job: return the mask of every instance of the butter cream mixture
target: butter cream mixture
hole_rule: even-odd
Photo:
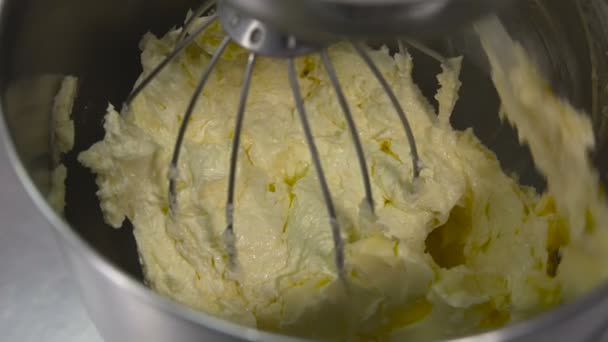
[[[438,338],[498,327],[558,304],[564,299],[587,290],[585,286],[576,286],[569,276],[587,276],[588,269],[570,270],[586,253],[575,247],[562,250],[574,233],[568,229],[579,223],[556,214],[563,206],[551,193],[540,196],[534,189],[522,186],[503,172],[495,155],[480,143],[470,130],[462,132],[450,128],[449,117],[458,98],[460,58],[450,60],[439,76],[438,114],[412,80],[413,61],[409,54],[390,55],[387,48],[368,51],[396,93],[412,125],[422,163],[421,176],[413,181],[410,148],[392,105],[372,73],[348,44],[338,44],[328,49],[358,127],[370,170],[377,217],[370,217],[361,210],[364,193],[354,147],[338,100],[319,58],[313,56],[297,59],[299,80],[328,181],[338,210],[345,243],[348,287],[337,281],[333,245],[328,217],[288,83],[286,61],[261,57],[255,67],[239,154],[235,212],[235,231],[240,267],[236,278],[228,269],[227,255],[222,241],[229,161],[235,118],[247,53],[232,44],[213,72],[189,124],[179,164],[177,188],[178,209],[174,218],[169,217],[167,196],[169,164],[179,125],[200,74],[223,35],[219,26],[213,26],[163,71],[122,115],[110,105],[104,122],[105,138],[80,155],[79,160],[97,175],[98,195],[107,223],[118,229],[127,218],[132,223],[148,285],[160,293],[202,311],[252,327],[305,337],[355,340],[413,338]],[[160,39],[148,33],[141,42],[144,76],[173,48],[181,30],[175,29]],[[605,272],[589,281],[595,286]]]
[[[557,209],[556,221],[559,238],[555,237],[547,242],[553,250],[560,249],[560,258],[564,258],[558,274],[564,298],[570,299],[593,288],[608,277],[608,208],[597,170],[591,164],[589,154],[595,146],[593,127],[589,117],[576,109],[566,101],[558,98],[527,56],[522,46],[512,40],[498,19],[492,17],[476,24],[482,43],[491,63],[493,80],[503,103],[506,118],[517,127],[521,142],[527,143],[531,150],[536,165],[547,178],[549,198]]]

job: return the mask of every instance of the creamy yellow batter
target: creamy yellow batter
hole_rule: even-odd
[[[563,260],[558,274],[564,298],[570,299],[595,287],[599,282],[608,278],[608,207],[604,193],[600,186],[599,174],[592,166],[588,155],[595,145],[593,128],[589,117],[576,109],[566,101],[558,98],[527,56],[522,46],[512,40],[497,18],[492,17],[476,24],[482,43],[491,63],[493,80],[503,102],[506,118],[517,127],[520,139],[529,146],[537,167],[547,178],[551,204],[557,211],[555,230],[562,231],[547,242],[553,250],[559,248]]]
[[[189,125],[179,165],[178,196],[179,209],[175,221],[169,217],[167,203],[168,167],[179,125],[198,78],[223,34],[214,26],[154,80],[122,116],[111,105],[105,118],[105,138],[80,155],[80,161],[97,174],[98,195],[107,222],[118,229],[127,218],[132,222],[147,281],[154,290],[200,310],[253,327],[306,337],[360,339],[435,338],[497,327],[560,303],[566,290],[575,294],[583,291],[561,274],[561,267],[579,256],[573,251],[564,252],[562,266],[557,266],[558,249],[567,243],[569,222],[557,215],[554,197],[539,195],[503,174],[495,155],[483,146],[470,131],[458,132],[449,127],[449,116],[458,98],[460,59],[451,60],[439,77],[439,114],[434,111],[412,79],[413,59],[408,55],[390,55],[386,49],[368,51],[398,96],[411,123],[423,165],[419,179],[413,181],[409,146],[392,105],[372,74],[348,44],[336,44],[329,51],[357,123],[370,170],[378,220],[372,220],[360,211],[364,193],[354,148],[342,112],[322,64],[316,56],[298,59],[299,79],[331,191],[338,210],[345,243],[348,290],[337,279],[330,225],[287,79],[286,61],[261,58],[255,69],[246,114],[237,179],[235,229],[240,268],[238,278],[229,273],[222,237],[229,161],[234,121],[247,56],[233,45],[215,68]],[[144,76],[172,49],[180,32],[179,28],[159,39],[148,33],[141,42]]]

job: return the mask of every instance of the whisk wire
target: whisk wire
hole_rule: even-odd
[[[354,120],[349,106],[343,91],[335,70],[326,49],[321,52],[321,58],[327,73],[336,93],[340,105],[344,114],[355,148],[359,164],[365,192],[367,202],[372,213],[374,213],[374,201],[371,186],[370,178],[364,152],[356,124]]]
[[[294,98],[299,115],[301,123],[310,152],[312,160],[318,176],[324,200],[329,217],[332,231],[335,253],[335,262],[340,279],[344,279],[345,276],[344,271],[344,253],[340,227],[331,194],[325,176],[320,159],[319,154],[308,119],[297,78],[295,63],[293,58],[288,58],[288,74]]]
[[[324,201],[328,214],[332,232],[336,264],[340,279],[345,280],[345,259],[343,242],[336,210],[323,168],[303,100],[298,80],[294,58],[288,58],[288,75],[298,113],[314,167],[318,177]],[[237,265],[237,255],[234,222],[236,180],[239,154],[247,101],[257,57],[256,53],[252,51],[249,55],[243,81],[235,123],[229,169],[226,207],[225,211],[226,223],[224,234],[224,244],[229,257],[231,268]],[[168,197],[171,216],[175,215],[177,208],[177,191],[176,186],[180,153],[183,145],[187,128],[198,101],[211,74],[232,39],[228,35],[217,48],[201,76],[186,110],[177,135],[169,170],[169,178]],[[334,67],[326,49],[320,51],[321,58],[342,110],[354,145],[358,160],[365,193],[365,201],[373,213],[375,208],[370,176],[363,147],[353,115]],[[197,18],[210,10],[216,0],[199,7],[187,21],[174,50],[142,80],[129,96],[125,104],[127,108],[133,101],[166,66],[174,59],[206,29],[218,19],[218,14],[210,14],[207,21],[189,35],[188,31]],[[354,48],[370,69],[391,101],[401,122],[410,146],[414,178],[419,177],[420,169],[418,151],[411,126],[393,90],[369,55],[359,43],[353,42]],[[402,41],[398,41],[401,53],[405,53],[405,47]],[[294,39],[288,47],[294,49],[296,43]],[[419,44],[408,42],[408,44],[420,49]]]
[[[183,51],[187,47],[206,29],[214,22],[218,19],[217,15],[211,15],[209,19],[184,40],[180,42],[168,56],[164,58],[162,62],[151,71],[134,89],[130,94],[125,102],[125,108],[128,108],[133,101],[165,67]]]
[[[416,40],[415,40],[410,39],[406,40],[407,44],[411,46],[443,65],[448,65],[447,60],[447,59],[438,52]],[[403,44],[401,40],[400,39],[398,43]]]
[[[234,202],[238,155],[240,147],[241,136],[245,113],[246,105],[250,87],[253,72],[257,57],[256,53],[250,53],[248,59],[243,81],[239,102],[238,112],[237,112],[235,128],[233,135],[233,141],[230,162],[226,211],[226,229],[224,233],[224,239],[231,266],[234,267],[237,262],[237,251],[235,246],[234,223],[234,212],[235,206]]]
[[[353,42],[352,44],[357,52],[368,66],[388,96],[393,105],[393,106],[397,113],[407,137],[411,152],[411,156],[413,167],[413,175],[414,179],[418,177],[420,173],[420,168],[419,157],[415,139],[413,133],[411,126],[405,114],[401,105],[392,88],[387,81],[364,48],[359,43]]]
[[[176,181],[178,177],[178,168],[179,158],[185,135],[189,122],[197,103],[208,80],[211,73],[222,55],[231,41],[231,38],[225,37],[218,47],[202,74],[187,108],[180,126],[175,145],[169,171],[169,188],[168,193],[170,212],[173,215],[176,211],[177,202],[176,191]]]
[[[407,51],[407,48],[404,43],[403,40],[399,39],[397,40],[399,53],[402,55],[406,55]]]
[[[204,1],[202,5],[197,8],[192,14],[191,16],[185,23],[179,37],[177,41],[182,42],[189,34],[188,32],[193,25],[197,19],[215,7],[217,1],[213,0],[214,1]],[[193,33],[194,36],[198,35]]]

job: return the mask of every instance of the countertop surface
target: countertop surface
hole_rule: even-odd
[[[9,162],[4,144],[0,141],[0,322],[1,340],[9,342],[27,342],[31,341],[60,342],[70,341],[97,342],[102,341],[81,303],[74,279],[68,271],[50,225],[38,211],[23,189]]]

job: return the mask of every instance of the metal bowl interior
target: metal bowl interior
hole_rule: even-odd
[[[187,9],[199,6],[201,0],[129,0],[54,0],[0,1],[2,7],[0,69],[0,81],[4,118],[19,159],[40,193],[44,195],[49,191],[51,157],[49,119],[50,109],[61,80],[66,74],[79,77],[79,90],[73,112],[76,129],[75,147],[63,160],[68,169],[65,218],[72,230],[110,264],[139,282],[143,282],[137,251],[130,226],[116,231],[104,223],[95,192],[97,188],[93,175],[76,161],[78,154],[103,138],[102,122],[108,103],[122,104],[140,71],[138,41],[148,30],[160,35],[183,20]],[[608,77],[608,57],[602,52],[608,50],[608,5],[603,1],[576,1],[525,0],[516,3],[501,15],[513,35],[521,41],[543,70],[557,92],[592,115],[597,134],[598,147],[592,154],[605,180],[608,174],[608,117],[606,109]],[[521,182],[542,190],[545,186],[543,178],[536,172],[527,148],[519,145],[515,131],[498,119],[499,99],[488,75],[486,62],[473,33],[466,31],[424,42],[448,56],[463,54],[465,58],[462,78],[463,85],[452,123],[458,129],[473,128],[478,137],[497,154],[505,170],[518,176]],[[437,84],[435,77],[440,68],[434,60],[412,49],[415,60],[414,77],[432,103]]]

